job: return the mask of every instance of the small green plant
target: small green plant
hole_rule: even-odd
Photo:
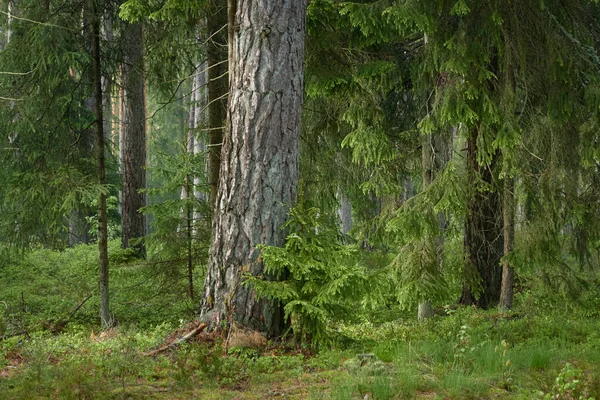
[[[259,359],[260,355],[260,351],[258,349],[247,347],[230,347],[228,351],[228,355],[236,357],[245,361],[251,361]]]
[[[582,379],[583,371],[574,367],[571,363],[566,363],[555,380],[555,384],[552,388],[552,391],[544,396],[544,400],[594,400],[594,397],[588,397],[587,389]]]

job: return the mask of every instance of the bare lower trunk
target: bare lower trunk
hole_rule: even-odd
[[[280,246],[284,244],[286,235],[282,229],[287,219],[288,207],[295,203],[297,194],[301,109],[303,94],[303,62],[306,0],[250,0],[241,2],[235,18],[235,31],[231,61],[231,85],[228,116],[228,134],[224,139],[219,187],[213,225],[213,236],[201,313],[204,320],[217,327],[227,323],[260,330],[272,336],[282,333],[283,323],[281,306],[258,299],[252,289],[242,285],[242,274],[263,275],[264,271],[256,246],[260,244]]]
[[[187,264],[188,286],[188,295],[192,301],[194,299],[193,265],[192,237],[192,227],[193,209],[191,201],[187,201],[186,206],[186,242]],[[189,197],[193,192],[192,183],[192,177],[188,175],[186,178],[186,183],[188,194]]]
[[[69,216],[68,246],[73,247],[80,244],[87,244],[90,240],[89,230],[90,226],[86,219],[90,210],[81,205],[72,210]]]
[[[422,150],[422,191],[427,190],[437,175],[451,159],[450,153],[452,139],[441,135],[430,135],[423,137]],[[435,249],[437,269],[433,273],[440,274],[440,267],[444,242],[443,235],[430,235],[424,238],[427,242],[424,247]],[[434,316],[434,311],[429,299],[425,297],[418,307],[418,320],[421,321]],[[444,229],[445,223],[444,215],[438,214],[438,226],[441,233]]]
[[[92,45],[94,102],[96,122],[96,135],[97,167],[98,183],[101,188],[106,184],[105,174],[105,139],[103,129],[102,81],[100,59],[100,22],[101,14],[98,10],[97,0],[91,0],[92,4]],[[98,239],[100,272],[99,287],[101,304],[100,309],[100,315],[102,328],[106,330],[114,324],[110,314],[109,299],[109,265],[107,245],[107,219],[106,196],[102,189],[99,196],[98,217]]]
[[[339,191],[338,198],[339,196],[340,205],[338,211],[338,216],[340,220],[340,229],[343,235],[348,235],[352,227],[352,207],[350,202],[347,196]]]
[[[193,204],[191,200],[194,193],[194,177],[187,173],[181,193],[181,199],[185,201],[182,211],[183,222],[183,229],[185,232],[188,287],[188,295],[193,301],[194,297],[193,270],[192,236],[193,222]],[[186,151],[189,155],[193,155],[195,142],[194,134],[195,126],[195,105],[196,93],[195,80],[192,81],[192,92],[190,98],[190,106],[188,116],[188,124],[186,146]]]
[[[142,243],[138,243],[133,246],[129,242],[133,239],[142,239],[145,235],[145,220],[143,214],[138,210],[145,206],[145,194],[139,191],[145,187],[146,181],[145,169],[146,157],[145,106],[145,98],[143,68],[143,46],[142,27],[140,23],[133,24],[125,23],[123,27],[123,36],[125,52],[122,67],[122,84],[124,88],[123,104],[121,119],[122,126],[121,141],[122,169],[123,177],[122,202],[122,244],[124,248],[134,247],[140,256],[145,256],[145,249]]]
[[[483,308],[496,307],[499,301],[501,285],[501,271],[500,262],[503,252],[502,200],[496,188],[493,172],[499,156],[495,154],[488,165],[479,165],[477,158],[477,143],[478,129],[474,128],[471,136],[467,142],[467,166],[469,177],[469,186],[471,193],[468,200],[464,242],[465,252],[466,277],[467,281],[463,288],[463,293],[459,303],[475,305]],[[482,190],[479,179],[488,187]]]
[[[499,307],[502,309],[507,310],[512,308],[513,297],[514,274],[513,269],[508,260],[508,257],[513,250],[514,243],[515,223],[514,190],[514,180],[511,178],[506,178],[504,182],[504,207],[503,211],[504,229],[504,259],[502,265],[502,280]]]
[[[422,321],[426,319],[431,318],[434,316],[434,311],[432,306],[430,302],[429,301],[425,301],[421,303],[420,303],[418,307],[418,321]]]

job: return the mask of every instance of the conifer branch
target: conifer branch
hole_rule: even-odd
[[[36,71],[37,69],[37,68],[27,72],[16,72],[4,71],[0,71],[0,75],[20,76],[22,76],[30,74]]]
[[[0,13],[4,14],[13,19],[20,20],[32,23],[43,26],[53,27],[62,29],[73,32],[76,31],[67,27],[53,24],[45,22],[37,21],[22,17],[19,17],[12,14],[10,14],[0,9]]]

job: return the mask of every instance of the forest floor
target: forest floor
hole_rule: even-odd
[[[92,295],[96,283],[93,250],[83,247],[68,253],[38,251],[18,261],[0,265],[0,399],[412,399],[600,399],[600,321],[596,310],[569,307],[557,302],[552,310],[544,300],[524,291],[517,295],[515,311],[507,313],[453,307],[439,308],[432,320],[420,323],[412,316],[392,306],[357,314],[352,321],[332,326],[332,343],[316,351],[288,342],[269,342],[250,333],[240,332],[235,341],[229,340],[226,352],[222,338],[195,329],[198,325],[193,320],[197,302],[182,298],[185,289],[147,265],[136,264],[115,249],[113,255],[112,293],[113,311],[121,319],[116,328],[101,333],[97,325],[97,299]],[[190,331],[196,333],[188,340],[166,348]]]

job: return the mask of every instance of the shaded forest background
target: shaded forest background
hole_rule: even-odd
[[[417,397],[432,391],[446,397],[491,396],[489,385],[507,395],[598,396],[600,382],[588,377],[584,388],[566,386],[591,369],[598,351],[594,322],[599,314],[600,212],[600,6],[594,1],[386,1],[309,0],[305,8],[288,2],[275,12],[266,0],[236,10],[234,1],[117,0],[0,0],[0,281],[0,341],[7,361],[21,338],[90,330],[138,329],[148,335],[140,350],[156,346],[158,335],[199,319],[224,335],[218,351],[197,347],[184,348],[220,370],[197,373],[228,388],[240,384],[226,368],[273,373],[287,368],[279,358],[264,368],[253,364],[273,342],[327,355],[323,365],[309,367],[299,358],[294,367],[322,371],[345,362],[339,352],[357,349],[376,359],[376,373],[367,372],[347,393],[392,399],[404,390]],[[234,103],[248,86],[240,69],[256,65],[262,82],[277,86],[287,78],[267,61],[286,46],[276,40],[282,29],[268,12],[299,20],[293,42],[305,50],[289,84],[281,84],[298,100],[258,119],[257,132],[239,127],[237,117],[251,115],[269,100]],[[268,161],[286,157],[289,167],[265,173],[269,187],[280,181],[289,196],[236,208],[242,201],[234,189],[223,187],[237,161],[244,171],[262,173],[268,162],[260,158],[271,146]],[[486,350],[495,354],[486,389],[476,386],[483,377],[471,377]],[[249,239],[228,243],[232,216],[240,219]],[[428,352],[437,386],[427,386],[418,366]],[[232,335],[252,335],[249,329],[262,332],[257,345],[229,345]],[[384,370],[394,382],[387,397],[372,378]],[[255,33],[259,51],[242,53],[246,29]],[[254,137],[273,141],[243,159]],[[408,358],[408,372],[380,365]],[[199,365],[179,368],[186,381],[193,378]],[[400,338],[419,347],[415,359],[399,342]],[[444,364],[458,379],[433,370]],[[132,355],[135,344],[114,346]],[[116,374],[128,375],[125,357]],[[415,381],[397,383],[407,372]],[[486,334],[486,322],[492,323],[494,334]],[[221,361],[221,351],[237,361]],[[245,253],[231,262],[233,250]]]

